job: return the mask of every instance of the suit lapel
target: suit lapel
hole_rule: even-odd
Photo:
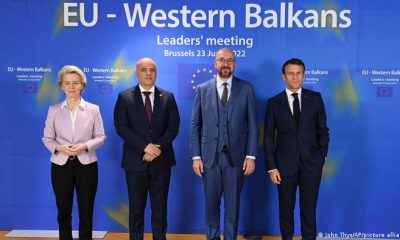
[[[288,98],[286,92],[287,91],[283,91],[279,96],[281,106],[285,115],[289,120],[292,124],[296,126],[297,125],[290,108]]]
[[[133,95],[134,106],[136,106],[136,110],[139,111],[139,117],[142,117],[144,121],[148,123],[147,117],[146,116],[146,112],[144,106],[144,104],[141,91],[139,87],[139,85],[137,85],[132,93]]]
[[[81,127],[83,123],[85,118],[86,118],[86,111],[79,106],[78,106],[76,114],[75,122],[73,128],[74,126],[74,136],[75,140],[80,136],[76,136],[83,130],[80,130]]]
[[[62,118],[64,122],[63,127],[64,128],[69,130],[69,133],[72,133],[73,132],[72,127],[72,120],[70,115],[70,111],[67,107],[63,107],[61,110]]]
[[[218,107],[217,105],[219,100],[217,97],[216,79],[212,79],[214,80],[209,81],[207,88],[207,98],[209,98],[211,103],[211,106],[216,120],[217,118],[218,120]]]
[[[70,114],[70,110],[66,106],[61,108],[60,106],[56,106],[61,109],[59,109],[61,117],[60,116],[60,121],[62,121],[62,124],[59,125],[62,126],[61,131],[67,136],[72,143],[73,139],[73,132],[72,120]],[[77,130],[76,126],[79,124],[75,124],[75,131],[77,131]],[[77,115],[76,119],[78,119],[78,114],[79,116],[78,112]],[[79,109],[78,110],[79,112]]]
[[[233,77],[232,81],[231,90],[231,91],[228,103],[229,103],[229,114],[228,119],[231,119],[231,116],[234,111],[233,110],[236,105],[236,103],[239,97],[240,91],[240,82],[235,78],[237,77]]]
[[[154,104],[153,108],[152,123],[153,123],[157,116],[159,112],[160,104],[161,106],[162,96],[162,91],[156,87],[155,86],[154,99]]]
[[[301,111],[299,125],[301,125],[303,119],[307,111],[308,110],[310,109],[309,104],[310,104],[309,93],[308,95],[309,91],[308,90],[303,88],[302,90],[301,99]]]

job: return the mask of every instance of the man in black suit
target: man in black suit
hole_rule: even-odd
[[[326,122],[326,116],[324,104],[320,93],[302,88],[304,79],[305,65],[300,59],[293,58],[285,62],[282,67],[282,76],[286,84],[286,90],[268,100],[265,119],[265,144],[264,148],[265,152],[266,167],[272,182],[278,186],[279,204],[279,216],[282,239],[287,240],[292,239],[294,234],[294,214],[297,185],[299,188],[299,197],[301,221],[301,234],[303,240],[316,240],[316,211],[319,188],[322,174],[322,169],[328,152],[329,132]]]
[[[114,122],[118,135],[124,140],[123,149],[122,167],[125,169],[129,201],[129,222],[130,240],[142,240],[144,229],[144,212],[146,205],[147,195],[149,191],[152,212],[151,219],[152,231],[154,240],[166,239],[167,223],[167,201],[171,172],[171,168],[176,162],[172,143],[178,132],[180,121],[178,109],[173,94],[155,86],[157,74],[156,62],[149,58],[143,58],[136,63],[136,73],[139,84],[120,93],[114,111]]]

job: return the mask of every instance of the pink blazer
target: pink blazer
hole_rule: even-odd
[[[42,140],[44,144],[52,154],[51,159],[52,162],[58,165],[64,165],[68,160],[68,156],[60,152],[55,153],[56,146],[62,144],[70,144],[85,143],[89,151],[80,153],[78,156],[80,162],[85,165],[97,161],[97,158],[95,150],[103,144],[106,137],[104,132],[103,123],[100,112],[99,106],[90,103],[85,101],[85,109],[79,106],[77,112],[75,123],[74,132],[72,129],[72,123],[69,111],[66,107],[62,107],[63,102],[50,106],[45,124],[44,133]]]

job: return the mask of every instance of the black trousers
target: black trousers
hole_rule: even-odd
[[[316,227],[316,212],[318,196],[322,173],[322,170],[311,173],[309,173],[300,170],[295,176],[281,176],[281,184],[277,185],[279,197],[279,210],[280,228],[283,240],[292,240],[294,233],[294,214],[296,198],[296,191],[299,186],[299,202],[300,210],[301,230],[302,240],[315,240],[317,236]]]
[[[58,212],[57,220],[59,225],[59,239],[64,240],[72,240],[72,211],[74,194],[74,190],[76,190],[79,214],[79,240],[92,240],[93,217],[93,212],[95,197],[97,191],[98,179],[98,166],[96,162],[86,165],[81,164],[77,158],[73,160],[68,160],[66,164],[61,166],[52,163],[51,170],[51,175],[53,190],[55,195]]]
[[[151,214],[151,222],[153,237],[154,240],[162,240],[166,239],[167,225],[167,204],[171,172],[171,168],[153,170],[150,165],[145,171],[132,171],[126,170],[126,179],[128,188],[129,206],[129,222],[130,240],[143,240],[144,228],[144,216],[147,200],[148,193],[150,194]]]

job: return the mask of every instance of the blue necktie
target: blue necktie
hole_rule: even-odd
[[[225,106],[227,102],[228,98],[228,89],[227,87],[228,83],[224,82],[226,83],[223,83],[224,88],[222,93],[221,100],[222,104]]]

